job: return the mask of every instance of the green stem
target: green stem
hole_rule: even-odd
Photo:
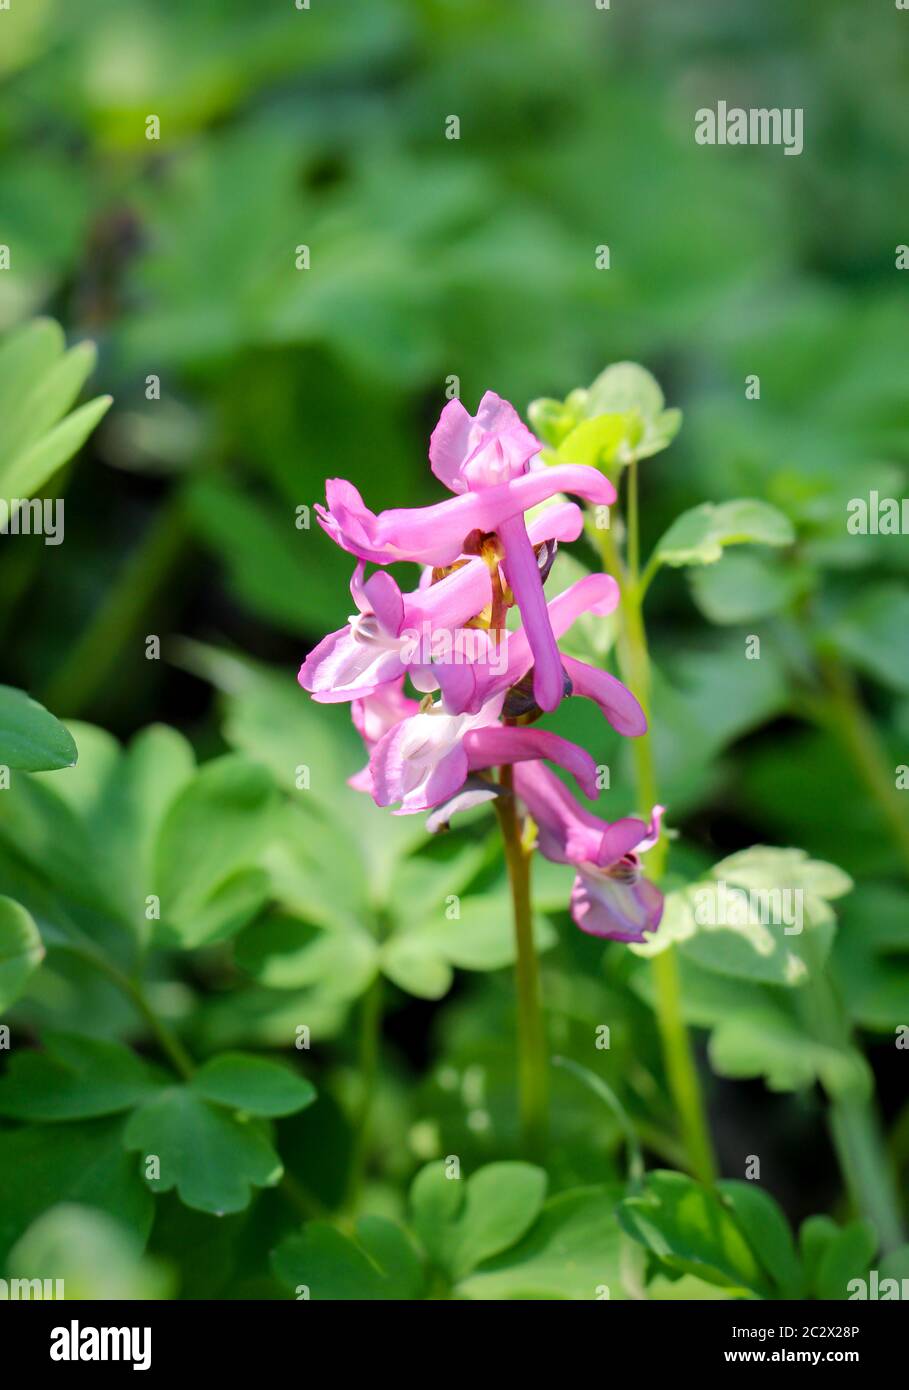
[[[363,998],[361,1008],[359,1046],[359,1076],[360,1094],[354,1126],[355,1130],[354,1150],[351,1158],[346,1205],[348,1209],[353,1209],[359,1200],[366,1174],[371,1136],[371,1120],[378,1073],[383,1009],[383,990],[382,977],[378,974]]]
[[[90,942],[81,943],[69,942],[66,948],[111,980],[133,1004],[177,1074],[185,1081],[190,1081],[196,1069],[195,1063],[180,1039],[157,1014],[140,985],[95,948]],[[289,1173],[285,1172],[278,1186],[285,1198],[304,1219],[324,1218],[330,1215],[328,1209]]]
[[[896,1248],[905,1238],[893,1163],[887,1154],[876,1103],[860,1077],[853,1086],[829,1097],[828,1125],[842,1176],[854,1209],[873,1223],[884,1251]],[[810,931],[801,938],[802,954],[809,971],[809,979],[799,992],[796,1003],[809,1034],[823,1045],[841,1053],[855,1053],[850,1019],[840,996],[822,960],[816,939]]]
[[[671,946],[652,959],[656,1014],[666,1073],[690,1169],[703,1183],[713,1183],[717,1172],[694,1057],[682,1007],[681,985],[675,949]],[[599,532],[603,566],[619,580],[621,593],[622,632],[617,647],[622,677],[638,698],[650,724],[651,688],[650,656],[643,614],[637,539],[637,470],[633,464],[628,468],[629,572],[624,574],[615,544],[608,529]],[[645,816],[658,801],[658,787],[651,735],[649,731],[632,742],[639,810]],[[661,880],[665,866],[667,843],[663,835],[650,852],[648,867],[655,882]]]
[[[143,1018],[162,1050],[176,1070],[186,1080],[190,1079],[195,1069],[195,1064],[179,1038],[163,1021],[156,1013],[139,985],[123,977],[122,986]]]
[[[185,1080],[191,1077],[195,1069],[195,1064],[179,1038],[157,1014],[139,983],[130,977],[91,945],[78,945],[70,943],[67,948],[111,980],[131,1002],[177,1073]]]
[[[177,493],[160,511],[104,601],[41,693],[41,702],[69,717],[79,715],[90,703],[98,689],[113,676],[126,643],[133,638],[139,623],[154,596],[169,576],[184,546],[187,533],[181,498]]]
[[[887,1158],[879,1115],[872,1099],[864,1095],[850,1095],[832,1099],[828,1115],[828,1121],[840,1168],[856,1210],[871,1221],[877,1232],[883,1253],[897,1248],[904,1242],[905,1236],[897,1189],[891,1165]]]
[[[638,492],[638,462],[635,456],[628,465],[627,486],[627,551],[629,578],[632,588],[637,590],[639,583],[639,515]]]
[[[852,676],[835,657],[826,654],[820,662],[828,699],[820,708],[820,715],[839,739],[877,806],[905,866],[909,871],[909,818],[906,811],[906,803],[897,789],[879,734],[861,702]]]
[[[533,938],[530,893],[530,855],[524,845],[514,796],[506,794],[496,799],[495,806],[502,833],[511,891],[516,945],[516,964],[515,969],[518,1023],[519,1108],[524,1145],[529,1156],[539,1157],[545,1145],[548,1122],[548,1084],[547,1049],[537,954]],[[502,767],[500,774],[501,785],[510,793],[512,785],[511,767]]]

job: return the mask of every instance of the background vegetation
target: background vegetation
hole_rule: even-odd
[[[50,725],[51,762],[20,758],[0,799],[0,968],[13,1044],[0,1090],[0,1267],[62,1276],[74,1295],[289,1296],[303,1282],[318,1296],[590,1297],[603,1284],[619,1298],[622,1243],[641,1259],[631,1285],[654,1296],[843,1291],[845,1280],[900,1243],[899,1214],[870,1210],[837,1162],[826,1119],[841,1100],[867,1106],[901,1176],[909,1163],[909,1115],[895,1030],[909,1022],[909,811],[894,770],[909,761],[909,559],[904,537],[847,535],[846,502],[857,495],[902,496],[909,450],[905,278],[895,268],[895,247],[908,239],[905,16],[887,4],[616,1],[607,13],[579,0],[312,0],[311,10],[239,0],[17,0],[0,18],[0,241],[11,249],[0,291],[6,345],[0,479],[64,416],[91,370],[87,396],[112,395],[52,443],[37,491],[66,499],[66,544],[0,539],[0,681],[34,694],[74,735],[79,764]],[[435,498],[425,447],[451,374],[470,409],[488,387],[517,403],[564,394],[623,358],[647,363],[686,420],[677,442],[641,467],[644,553],[686,507],[761,497],[789,516],[797,540],[778,552],[739,547],[713,566],[662,570],[649,596],[660,789],[678,833],[669,868],[679,886],[751,843],[797,848],[837,869],[819,935],[836,1017],[786,982],[784,965],[690,941],[678,949],[723,1174],[741,1180],[748,1154],[761,1156],[761,1180],[699,1212],[696,1232],[733,1221],[732,1268],[680,1226],[679,1173],[626,1189],[622,1119],[565,1069],[557,1074],[548,1186],[536,1168],[489,1168],[517,1158],[508,902],[484,821],[427,847],[420,818],[393,819],[342,788],[361,758],[344,709],[314,707],[293,680],[302,654],[348,615],[349,562],[317,529],[297,529],[330,475],[351,477],[374,509]],[[651,1163],[683,1170],[649,1003],[647,960],[582,937],[566,917],[564,876],[540,864],[535,887],[551,1035],[559,1051],[607,1080]],[[805,152],[696,146],[693,113],[717,102],[805,108]],[[630,773],[598,721],[573,705],[554,722],[615,768],[610,810],[633,810]],[[458,1213],[429,1163],[455,1153],[475,1185]],[[640,1203],[659,1209],[673,1256],[647,1256]],[[53,329],[19,327],[44,314],[98,351],[65,360]],[[802,1231],[797,1255],[780,1214],[748,1213],[769,1192]],[[137,1155],[161,1153],[171,1181],[146,1183]],[[471,904],[460,924],[443,917],[448,893]],[[762,636],[760,662],[741,659],[750,633]],[[168,905],[160,923],[145,918],[148,894]],[[611,247],[610,271],[594,268],[600,243]]]

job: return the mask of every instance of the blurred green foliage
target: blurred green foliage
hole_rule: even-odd
[[[134,1296],[285,1296],[317,1270],[323,1297],[582,1297],[635,1271],[654,1297],[807,1294],[833,1297],[872,1260],[876,1240],[861,1223],[805,1222],[797,1249],[777,1208],[756,1211],[741,1183],[688,1203],[682,1174],[655,1173],[622,1203],[621,1123],[568,1075],[556,1078],[550,1175],[512,1160],[517,1138],[503,877],[482,823],[427,846],[421,825],[384,815],[342,785],[361,759],[344,710],[311,706],[292,680],[304,651],[347,616],[350,563],[311,519],[327,475],[351,478],[374,509],[433,499],[425,442],[454,376],[470,409],[488,387],[519,405],[544,398],[537,429],[564,458],[609,444],[590,424],[606,398],[570,396],[611,362],[646,361],[666,390],[647,427],[669,451],[642,464],[644,554],[664,537],[648,600],[657,665],[654,725],[661,788],[678,835],[670,862],[677,899],[745,844],[794,845],[852,875],[857,891],[813,925],[850,1023],[837,1037],[807,1015],[782,942],[766,954],[727,933],[695,936],[681,952],[688,1022],[709,1032],[709,1062],[719,1077],[764,1077],[783,1109],[748,1091],[745,1112],[720,1125],[720,1150],[736,1171],[758,1139],[783,1167],[787,1132],[815,1136],[821,1113],[816,1078],[830,1096],[869,1090],[867,1048],[906,1021],[908,827],[892,769],[909,761],[906,538],[846,533],[850,497],[905,494],[909,425],[905,362],[908,277],[895,269],[895,247],[909,238],[904,15],[833,0],[794,5],[640,0],[605,11],[560,0],[313,0],[310,10],[229,0],[32,0],[0,14],[0,245],[0,320],[9,366],[34,347],[33,395],[13,391],[1,422],[0,483],[67,500],[66,545],[0,541],[2,710],[18,741],[13,784],[0,801],[0,992],[18,1039],[43,1038],[0,1079],[0,1164],[10,1173],[0,1246],[22,1275],[63,1269],[73,1290]],[[642,959],[581,937],[566,921],[566,875],[540,863],[535,894],[553,1043],[606,1075],[650,1154],[679,1164]],[[693,112],[718,100],[805,108],[805,152],[696,146]],[[610,807],[634,810],[626,758],[596,712],[567,701],[551,723],[617,769]],[[123,1044],[155,1045],[124,981],[133,981],[204,1066],[178,1083]],[[431,1220],[434,1161],[454,1152],[470,1174],[464,1209]],[[305,1079],[257,1053],[286,1047],[302,1021],[320,1038]],[[380,1076],[351,1024],[382,1002],[389,1016]],[[802,1184],[768,1183],[795,1216],[835,1195],[813,1172]],[[342,1231],[322,1219],[342,1209],[365,1176],[369,1215]],[[174,1155],[174,1181],[143,1178],[138,1154]],[[889,1115],[901,1100],[887,1063],[877,1068]],[[51,326],[15,333],[39,313],[63,323],[71,353]],[[909,1122],[894,1128],[895,1160],[907,1168]],[[591,1058],[590,1038],[608,1018],[612,1046]],[[446,894],[462,894],[462,921],[441,916]],[[708,1237],[719,1221],[728,1236],[723,1264]],[[747,635],[762,637],[760,662],[741,659]],[[150,925],[143,908],[156,892],[168,910]],[[68,415],[91,367],[91,403]],[[145,660],[148,634],[161,637],[163,661]],[[370,1120],[366,1154],[351,1119]]]

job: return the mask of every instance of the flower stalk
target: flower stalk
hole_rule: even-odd
[[[517,1004],[519,1107],[522,1135],[528,1156],[538,1156],[545,1144],[548,1121],[548,1061],[539,967],[533,936],[530,888],[530,871],[532,852],[524,843],[515,797],[512,793],[513,777],[512,768],[508,766],[500,769],[500,784],[509,794],[497,797],[495,807],[502,834],[511,893],[516,949],[515,973]]]
[[[627,471],[626,498],[628,522],[627,569],[622,563],[615,540],[608,528],[598,531],[603,567],[619,581],[622,627],[616,648],[622,677],[640,701],[648,721],[648,731],[632,742],[637,798],[642,809],[658,802],[658,788],[651,733],[651,664],[643,611],[643,592],[639,568],[637,461],[632,459]],[[711,1184],[716,1178],[716,1165],[689,1033],[683,1015],[679,970],[674,948],[670,947],[651,959],[655,992],[655,1011],[669,1086],[690,1170],[703,1183]],[[650,874],[659,884],[665,868],[667,841],[662,834],[650,853]]]

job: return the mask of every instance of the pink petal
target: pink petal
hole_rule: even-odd
[[[592,798],[597,798],[596,763],[585,750],[556,734],[535,728],[496,726],[469,729],[463,736],[463,745],[466,750],[471,771],[535,760],[546,759],[563,767],[573,775],[584,792]]]
[[[406,619],[409,626],[428,621],[435,627],[459,627],[481,612],[491,601],[491,574],[483,559],[472,559],[427,588],[419,589],[405,598]]]
[[[523,474],[530,460],[540,451],[540,443],[526,427],[513,407],[494,392],[487,392],[481,400],[476,417],[471,417],[459,400],[454,399],[445,406],[431,437],[429,452],[432,471],[441,482],[456,494]]]
[[[364,595],[372,611],[385,631],[390,634],[398,635],[403,625],[404,615],[404,601],[400,588],[391,575],[384,571],[379,571],[371,576],[363,588]]]
[[[404,678],[402,674],[396,682],[384,684],[379,690],[367,697],[355,700],[351,706],[351,715],[354,726],[369,749],[388,731],[403,720],[418,711],[419,703],[403,694]]]
[[[605,822],[577,802],[563,782],[541,762],[529,762],[515,768],[513,776],[515,793],[524,804],[538,828],[540,848],[545,857],[558,862],[578,863],[594,860],[602,840]]]
[[[398,725],[381,738],[373,750],[369,764],[372,775],[375,801],[379,806],[389,806],[401,802],[399,814],[409,814],[427,810],[453,796],[463,785],[469,770],[467,755],[460,739],[443,748],[434,747],[431,740],[423,741],[421,737],[425,726],[415,727],[420,720],[431,720],[437,717],[428,714],[414,716]]]
[[[470,434],[474,420],[458,398],[454,398],[446,404],[430,437],[429,457],[433,474],[454,493],[467,491],[467,483],[460,475],[461,465],[470,452]]]
[[[492,391],[486,391],[480,401],[475,419],[478,426],[486,433],[496,433],[525,428],[519,414],[512,404]]]
[[[643,821],[635,817],[621,818],[606,827],[597,853],[593,862],[600,867],[610,866],[617,863],[627,855],[637,850],[646,836],[649,828]]]
[[[527,428],[520,424],[519,428],[489,436],[480,443],[461,468],[461,475],[466,481],[471,490],[482,490],[519,477],[527,472],[532,460],[538,455],[541,447],[540,443]]]
[[[370,647],[356,640],[348,626],[326,636],[307,657],[298,674],[298,682],[320,703],[335,703],[369,696],[382,685],[402,675],[401,659],[397,651]]]
[[[535,554],[521,515],[501,521],[498,531],[505,547],[504,567],[507,579],[521,612],[523,626],[534,660],[533,696],[542,710],[553,710],[559,705],[564,692],[564,682],[559,651],[550,623],[547,605]]]
[[[586,933],[603,938],[627,942],[639,942],[645,939],[644,933],[656,931],[663,913],[663,895],[653,882],[643,879],[635,883],[622,882],[581,869],[575,880],[571,897],[571,911],[576,924]]]
[[[475,492],[469,492],[421,509],[390,509],[377,516],[366,508],[356,489],[345,480],[331,479],[327,485],[328,509],[316,506],[321,525],[338,544],[363,560],[384,564],[402,560],[439,567],[452,564],[461,556],[465,539],[474,531],[495,532],[507,520],[560,493],[568,491],[599,505],[611,505],[615,500],[615,488],[600,472],[586,465],[561,465],[529,473],[509,482]]]
[[[555,639],[561,637],[581,615],[588,612],[603,616],[614,610],[619,598],[618,586],[611,576],[599,573],[586,576],[573,584],[548,603],[547,607],[549,622]],[[502,675],[486,672],[479,674],[476,699],[482,703],[500,690],[509,688],[522,678],[530,668],[534,659],[527,628],[523,627],[508,634],[506,652],[507,667]],[[569,659],[560,655],[560,667],[567,669]]]
[[[609,673],[572,658],[563,656],[562,661],[565,671],[572,682],[572,695],[590,698],[599,704],[608,722],[622,735],[632,737],[643,735],[647,729],[647,720],[641,705],[623,683]]]

